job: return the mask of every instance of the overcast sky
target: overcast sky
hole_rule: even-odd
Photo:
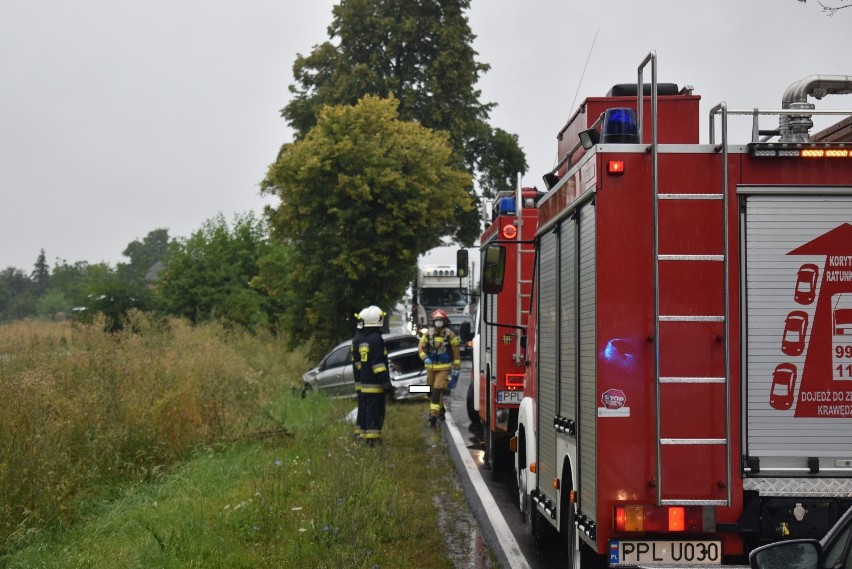
[[[42,248],[52,268],[57,260],[120,263],[125,245],[163,227],[172,237],[187,236],[212,216],[258,211],[271,199],[259,197],[259,183],[281,144],[293,136],[278,112],[288,101],[294,57],[326,40],[333,0],[0,0],[0,269],[11,266],[30,271]],[[730,108],[778,108],[788,85],[811,74],[852,75],[852,8],[826,18],[815,0],[802,4],[794,0],[473,0],[469,15],[479,60],[492,66],[480,82],[483,100],[497,103],[490,124],[518,135],[531,169],[523,183],[541,187],[541,175],[556,163],[556,134],[585,96],[603,96],[612,84],[635,81],[637,66],[651,50],[657,50],[660,81],[693,85],[702,99],[701,141],[706,141],[708,109],[724,100]],[[817,108],[852,108],[852,96],[835,96],[817,102]],[[732,125],[732,142],[743,142],[749,127]]]

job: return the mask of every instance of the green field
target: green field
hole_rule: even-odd
[[[105,335],[98,326],[29,322],[0,327],[0,511],[0,567],[90,568],[111,567],[230,567],[450,568],[465,563],[474,526],[470,520],[442,437],[425,428],[425,405],[409,404],[389,406],[383,446],[370,449],[353,437],[345,418],[354,401],[299,395],[300,374],[309,366],[303,354],[287,351],[280,339],[237,333],[214,326],[192,327],[181,321],[153,321],[139,314],[121,335]]]

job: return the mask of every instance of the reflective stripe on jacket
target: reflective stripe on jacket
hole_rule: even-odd
[[[420,338],[419,353],[421,360],[430,359],[432,363],[425,366],[427,370],[439,371],[454,368],[459,369],[461,363],[460,350],[460,340],[452,330],[448,328],[437,329],[432,327]]]

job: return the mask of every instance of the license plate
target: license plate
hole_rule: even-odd
[[[722,558],[722,549],[720,541],[638,541],[612,540],[609,547],[610,557],[610,565],[643,564],[699,565],[721,564]]]
[[[497,391],[497,404],[520,404],[523,397],[523,392],[519,391]]]

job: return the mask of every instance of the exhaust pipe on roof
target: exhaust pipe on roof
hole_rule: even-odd
[[[806,102],[809,95],[819,100],[830,94],[852,94],[852,76],[844,75],[811,75],[790,85],[785,92],[782,99],[782,109],[801,109],[805,111],[815,109],[815,105]],[[811,115],[804,113],[800,115],[781,115],[779,122],[779,128],[782,142],[810,142],[810,130],[813,126]]]

